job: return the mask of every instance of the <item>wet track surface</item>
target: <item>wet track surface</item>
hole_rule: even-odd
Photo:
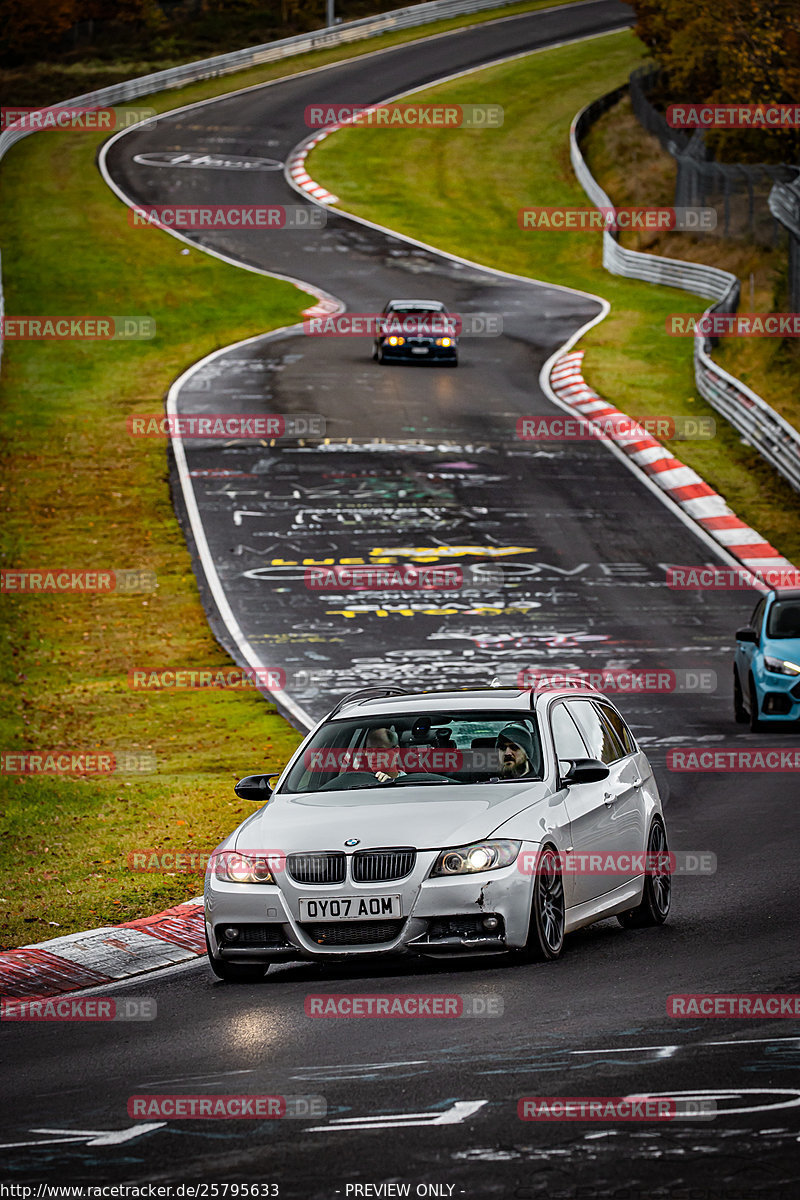
[[[159,1015],[153,1023],[6,1028],[6,1081],[16,1102],[4,1115],[0,1139],[10,1179],[56,1182],[274,1181],[284,1197],[344,1197],[349,1184],[443,1184],[443,1196],[743,1198],[796,1196],[800,1174],[800,1030],[793,1020],[680,1020],[666,1017],[666,997],[675,992],[791,992],[797,989],[795,916],[800,826],[794,778],[785,774],[674,774],[664,764],[670,746],[796,746],[796,733],[751,734],[732,722],[730,688],[733,633],[752,607],[749,593],[673,592],[664,586],[666,565],[720,560],[604,446],[594,443],[521,443],[513,436],[518,416],[555,411],[536,383],[543,361],[599,308],[593,299],[482,272],[331,214],[322,234],[214,234],[213,247],[252,265],[308,281],[356,311],[373,311],[394,294],[435,295],[457,311],[502,313],[504,337],[464,340],[459,370],[378,367],[366,341],[285,336],[258,339],[220,354],[184,381],[180,412],[317,413],[327,422],[328,444],[186,443],[187,464],[214,565],[239,624],[264,665],[284,669],[291,698],[314,718],[348,688],[372,682],[417,687],[515,681],[521,668],[651,667],[716,673],[716,690],[622,697],[619,702],[659,775],[672,849],[713,851],[717,875],[675,880],[672,917],[663,929],[631,932],[609,921],[572,935],[558,964],[509,968],[498,960],[273,967],[263,983],[234,987],[216,982],[203,962],[116,987],[111,995],[155,997]],[[622,6],[602,3],[497,24],[208,104],[123,137],[108,154],[111,176],[135,202],[298,202],[278,171],[243,180],[223,171],[171,170],[135,162],[137,154],[191,152],[270,156],[281,162],[304,135],[303,108],[316,99],[369,102],[496,57],[626,21]],[[214,1095],[234,1092],[324,1096],[328,1112],[320,1120],[175,1122],[142,1130],[126,1113],[127,1097],[147,1092]],[[518,1120],[520,1096],[692,1095],[698,1090],[718,1100],[716,1119],[609,1125]],[[303,1011],[307,996],[326,992],[475,994],[501,999],[503,1017],[468,1020],[315,1020]],[[450,593],[320,593],[303,587],[305,563],[349,559],[458,565],[466,586]],[[65,1141],[72,1131],[127,1131],[126,1141]]]

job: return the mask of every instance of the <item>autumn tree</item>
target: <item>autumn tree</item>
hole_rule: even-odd
[[[637,14],[636,32],[663,70],[657,99],[661,104],[690,103],[796,104],[800,99],[800,0],[630,0]],[[797,163],[800,159],[800,130],[789,128],[771,131],[707,131],[706,143],[718,159],[730,161],[764,161]]]

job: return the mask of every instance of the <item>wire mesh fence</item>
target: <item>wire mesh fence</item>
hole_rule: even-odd
[[[657,139],[674,160],[677,168],[674,201],[676,207],[714,207],[719,215],[715,235],[725,237],[746,236],[763,246],[776,246],[784,241],[782,226],[770,209],[769,196],[775,184],[788,184],[800,177],[800,167],[789,164],[764,164],[719,163],[710,159],[704,130],[698,129],[690,133],[671,127],[649,97],[660,77],[659,68],[650,66],[636,69],[630,76],[630,95],[633,111],[641,125]]]

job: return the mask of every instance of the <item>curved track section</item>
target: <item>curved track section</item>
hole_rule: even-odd
[[[264,445],[185,442],[177,457],[185,457],[184,492],[190,524],[217,633],[239,659],[285,672],[286,685],[275,701],[300,725],[320,715],[343,689],[391,677],[411,688],[444,678],[466,684],[509,672],[501,656],[570,634],[578,616],[554,617],[540,597],[541,561],[563,567],[562,548],[549,545],[541,520],[517,503],[522,495],[541,506],[525,472],[559,462],[561,481],[541,480],[551,508],[580,508],[582,488],[561,450],[534,460],[514,435],[518,415],[553,410],[536,383],[542,363],[575,332],[604,313],[604,301],[482,268],[330,211],[324,231],[202,234],[197,244],[253,269],[306,280],[320,297],[355,312],[377,311],[389,295],[416,293],[441,296],[455,312],[500,314],[505,336],[465,340],[460,370],[381,369],[370,361],[368,340],[304,337],[300,331],[278,331],[222,351],[190,369],[170,392],[174,411],[316,413],[325,420],[325,442]],[[523,51],[626,24],[626,7],[601,0],[432,39],[181,110],[112,140],[104,154],[104,170],[118,193],[133,203],[293,203],[297,198],[278,171],[237,172],[151,165],[189,154],[285,160],[305,134],[305,105],[356,98],[365,103],[436,80],[446,61],[449,75]],[[436,563],[461,567],[466,586],[454,594],[310,592],[303,579],[307,563],[356,561]],[[616,470],[596,448],[588,457]],[[510,682],[524,664],[515,653]]]

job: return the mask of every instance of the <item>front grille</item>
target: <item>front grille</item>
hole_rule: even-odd
[[[392,849],[364,851],[354,854],[352,862],[352,879],[358,882],[384,882],[402,879],[412,872],[416,859],[416,851],[412,848],[398,848]]]
[[[346,872],[346,855],[342,852],[326,852],[315,854],[290,854],[286,860],[286,870],[288,875],[297,882],[304,884],[317,884],[340,883],[344,881]]]
[[[286,940],[281,924],[241,924],[235,925],[229,923],[215,927],[215,936],[220,946],[229,949],[246,946],[273,947],[284,947],[290,944]],[[225,938],[225,929],[238,929],[238,936],[234,938]]]
[[[795,700],[800,700],[800,680],[790,689],[790,693]]]
[[[349,946],[390,942],[397,937],[404,923],[402,919],[390,921],[359,921],[306,925],[302,927],[311,940],[325,946]]]

